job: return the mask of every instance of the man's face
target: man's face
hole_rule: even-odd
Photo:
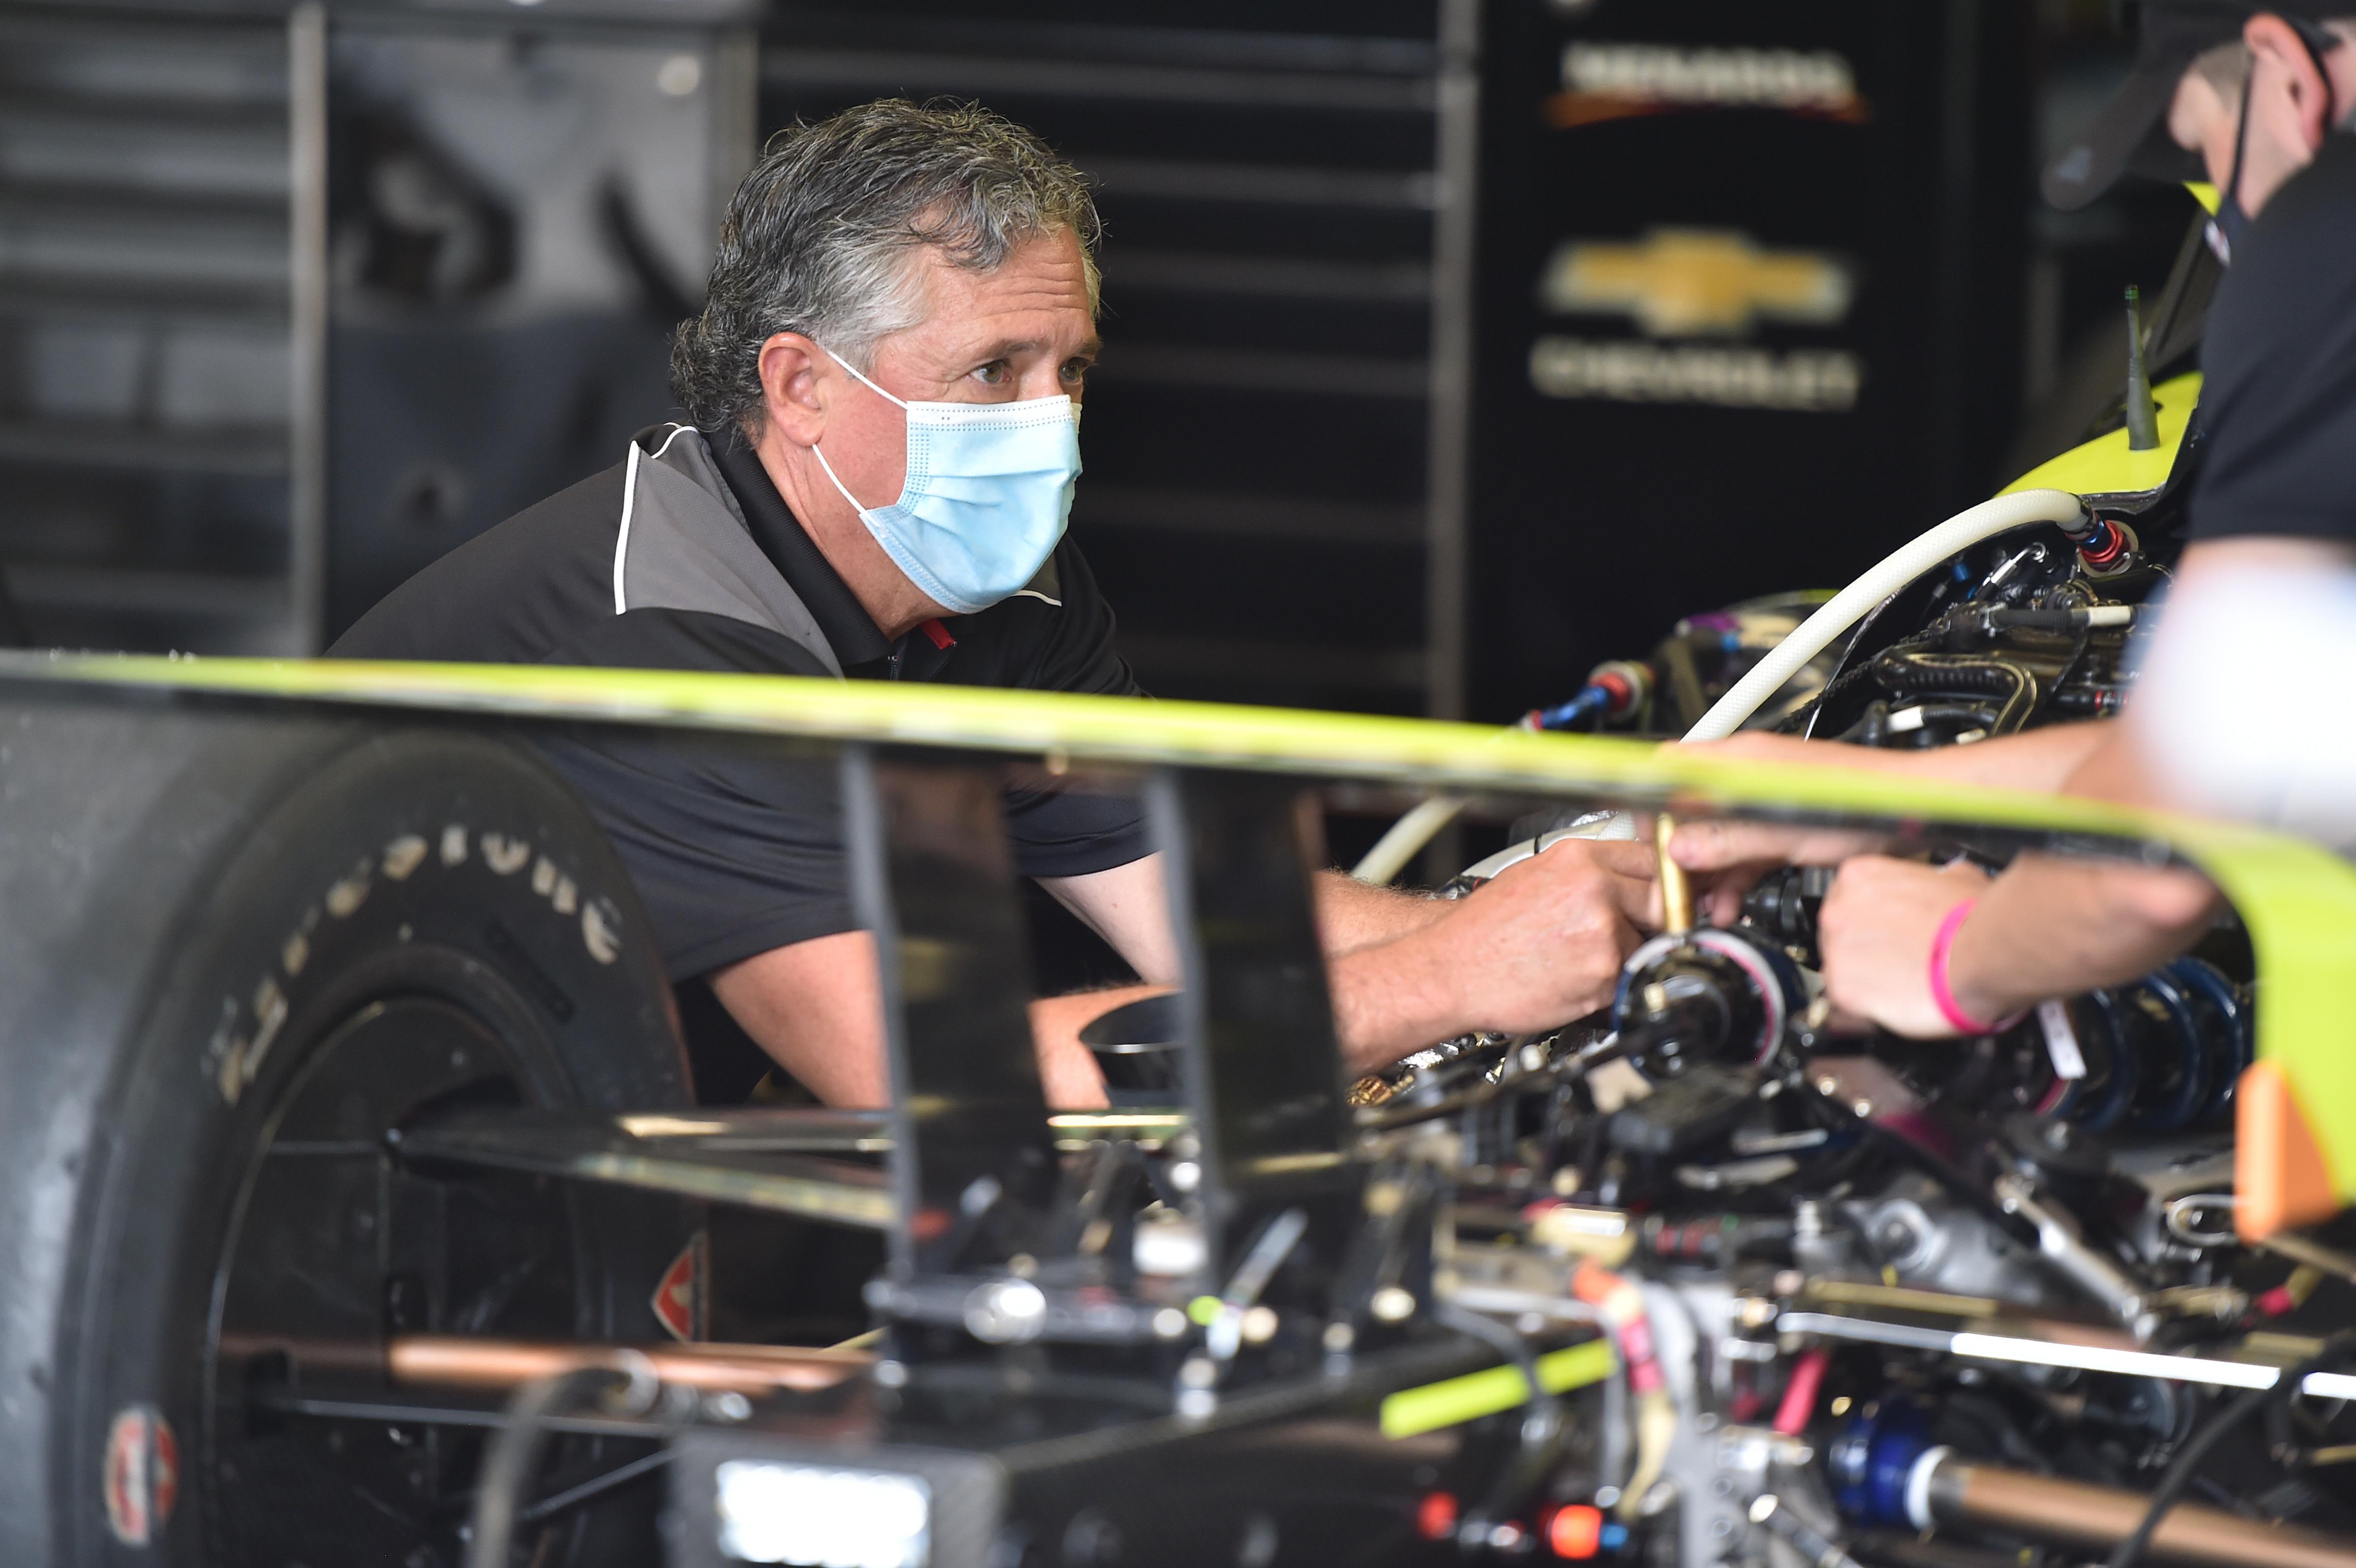
[[[1079,242],[1069,231],[1034,239],[1013,251],[1001,268],[986,273],[958,269],[927,248],[912,261],[926,315],[921,324],[879,340],[867,373],[879,385],[904,400],[990,403],[1083,394],[1085,377],[1099,350]],[[888,506],[899,497],[905,472],[905,414],[830,361],[819,369],[826,399],[824,451],[846,486],[867,507]]]
[[[2210,181],[2222,190],[2231,172],[2237,126],[2237,105],[2229,101],[2201,69],[2188,69],[2178,86],[2168,116],[2169,132],[2178,145],[2201,155]]]
[[[2179,80],[2167,118],[2169,133],[2179,146],[2201,155],[2210,180],[2224,194],[2233,173],[2238,142],[2241,171],[2238,198],[2244,210],[2254,218],[2280,187],[2309,163],[2337,112],[2335,104],[2348,101],[2347,84],[2331,80],[2351,72],[2346,45],[2327,53],[2322,69],[2297,35],[2280,16],[2261,14],[2248,20],[2242,41],[2203,57],[2209,67],[2192,66]],[[2219,88],[2217,79],[2243,80],[2249,103],[2245,115],[2238,94]]]

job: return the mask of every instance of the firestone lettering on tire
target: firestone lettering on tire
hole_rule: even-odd
[[[294,980],[308,964],[323,912],[338,919],[349,917],[367,900],[378,871],[391,881],[404,882],[434,858],[445,869],[465,865],[470,858],[469,829],[455,822],[440,830],[438,856],[424,836],[405,833],[389,841],[380,857],[364,859],[327,889],[320,904],[312,905],[278,949],[284,979]],[[611,899],[586,893],[545,854],[536,858],[530,839],[485,831],[479,837],[482,863],[496,876],[509,876],[531,863],[530,888],[561,918],[578,916],[583,948],[601,965],[616,964],[622,953],[621,912]],[[249,1007],[231,995],[223,998],[220,1018],[201,1055],[201,1069],[232,1107],[256,1078],[290,1008],[278,975],[265,975],[255,986]],[[251,1029],[239,1028],[251,1017]]]

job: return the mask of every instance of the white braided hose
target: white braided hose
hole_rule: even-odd
[[[2035,489],[1994,497],[1941,523],[1894,551],[1814,612],[1728,691],[1683,738],[1687,741],[1719,740],[1732,734],[1810,661],[1887,598],[1943,560],[1994,535],[2035,523],[2074,524],[2084,513],[2079,496],[2057,489]],[[1436,796],[1419,805],[1398,820],[1353,870],[1354,878],[1374,883],[1388,883],[1466,804],[1459,797]],[[1628,837],[1615,827],[1547,837]]]
[[[1683,738],[1687,742],[1719,740],[1730,735],[1813,658],[1887,598],[1948,558],[1992,536],[2033,523],[2074,523],[2083,513],[2079,496],[2056,489],[2039,489],[1996,496],[1941,523],[1893,552],[1823,604],[1736,683]]]

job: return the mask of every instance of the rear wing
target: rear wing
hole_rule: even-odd
[[[269,701],[524,720],[589,721],[785,738],[824,746],[998,754],[1063,771],[1076,765],[1196,774],[1250,773],[1388,787],[1407,798],[1435,792],[1898,829],[1912,836],[1958,832],[2000,842],[2190,865],[2208,875],[2233,903],[2250,932],[2262,982],[2256,1056],[2237,1096],[2237,1223],[2245,1241],[2323,1220],[2356,1200],[2356,868],[2317,846],[2258,829],[2023,793],[1919,782],[1814,766],[1749,762],[1616,739],[1507,731],[1432,721],[1113,698],[647,670],[0,654],[0,678],[19,685],[113,688],[128,699]]]

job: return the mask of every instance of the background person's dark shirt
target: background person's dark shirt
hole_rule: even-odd
[[[2356,542],[2356,134],[2328,134],[2314,161],[2277,190],[2253,223],[2217,288],[2204,330],[2200,420],[2208,449],[2189,511],[2194,540],[2276,535]]]
[[[791,754],[773,741],[584,726],[537,736],[543,751],[588,803],[626,861],[673,979],[695,976],[767,950],[851,929],[834,763]],[[449,553],[387,596],[329,649],[331,657],[551,664],[830,677],[812,651],[774,630],[720,613],[674,609],[615,609],[614,569],[626,471],[619,464],[530,508]],[[847,677],[1119,695],[1139,694],[1133,673],[1113,649],[1114,618],[1079,550],[1067,536],[1033,588],[980,613],[942,621],[948,646],[920,631],[889,643],[791,515],[751,452],[714,443],[716,464],[755,543],[811,613]],[[1007,816],[1019,869],[1027,876],[1076,876],[1129,863],[1148,851],[1137,803],[1079,793],[1010,792]]]

